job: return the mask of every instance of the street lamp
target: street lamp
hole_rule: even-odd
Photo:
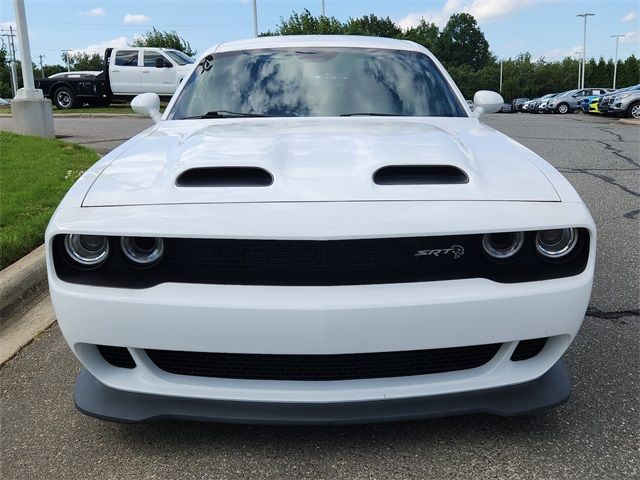
[[[581,78],[582,72],[582,64],[580,56],[582,53],[581,51],[577,51],[573,53],[575,54],[573,55],[578,55],[577,62],[578,60],[578,84],[577,88],[580,89]]]
[[[584,88],[585,69],[586,65],[586,33],[587,17],[596,15],[592,13],[584,13],[582,14],[578,14],[575,16],[584,18],[583,39],[583,49],[582,53],[583,53],[582,69],[581,82],[579,88]]]
[[[612,35],[609,37],[615,37],[616,39],[615,55],[614,60],[614,66],[613,83],[613,87],[612,87],[615,91],[616,85],[617,70],[618,56],[618,49],[619,39],[620,37],[624,37],[627,35],[623,34],[618,34],[616,35]]]

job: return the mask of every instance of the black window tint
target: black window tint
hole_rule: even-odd
[[[145,50],[144,55],[144,66],[147,67],[155,67],[156,63],[155,63],[157,58],[162,58],[164,61],[164,57],[160,53],[154,52],[146,52]]]
[[[138,51],[119,50],[116,53],[115,65],[124,66],[138,66]]]
[[[309,117],[357,114],[372,114],[414,116],[466,116],[460,102],[438,68],[426,54],[410,51],[362,48],[303,47],[238,51],[221,53],[209,56],[198,66],[187,82],[169,117],[177,119],[202,115],[212,111],[223,110],[272,116],[292,116]]]

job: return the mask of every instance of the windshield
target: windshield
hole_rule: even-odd
[[[359,48],[280,48],[229,52],[207,56],[195,70],[187,82],[169,116],[172,120],[201,116],[211,112],[221,111],[270,116],[294,116],[307,117],[367,114],[421,116],[467,116],[451,88],[430,58],[418,52]]]
[[[163,53],[165,53],[174,61],[180,66],[194,63],[194,60],[183,52],[175,50],[167,50]]]

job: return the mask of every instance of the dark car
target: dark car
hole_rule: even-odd
[[[530,100],[529,98],[521,97],[519,98],[513,99],[511,105],[512,105],[512,109],[514,112],[518,112],[522,111],[524,103]]]

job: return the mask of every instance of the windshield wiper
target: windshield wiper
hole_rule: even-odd
[[[339,116],[343,117],[350,116],[406,116],[408,115],[390,113],[386,113],[366,112],[353,112],[355,113],[350,113],[340,114]]]
[[[214,111],[210,111],[202,115],[192,116],[179,118],[182,119],[197,119],[220,118],[225,118],[248,117],[268,117],[268,115],[253,113],[235,112],[227,110],[216,110]]]

